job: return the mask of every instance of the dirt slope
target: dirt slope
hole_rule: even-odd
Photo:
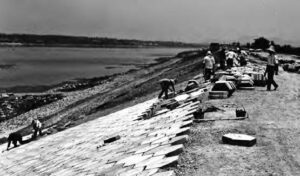
[[[199,50],[199,56],[179,58],[178,57],[166,58],[161,58],[161,61],[157,64],[146,67],[134,72],[130,72],[126,74],[120,75],[115,78],[111,81],[103,85],[96,86],[89,89],[67,93],[68,97],[60,102],[53,105],[45,106],[34,110],[4,122],[0,124],[0,143],[6,142],[6,138],[10,132],[18,130],[24,135],[30,134],[32,131],[30,124],[32,117],[40,117],[41,120],[46,128],[56,126],[53,133],[66,129],[108,114],[140,102],[153,98],[160,89],[158,81],[163,78],[177,78],[180,83],[190,79],[202,70],[202,59],[205,51]]]

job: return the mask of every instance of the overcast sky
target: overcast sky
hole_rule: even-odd
[[[288,42],[300,45],[300,25],[299,21],[300,15],[300,0],[0,0],[0,32],[11,33],[65,34],[72,35],[84,35],[105,37],[131,38],[153,40],[174,40],[188,42],[197,42],[247,40],[253,39],[253,37],[264,36],[280,41]]]

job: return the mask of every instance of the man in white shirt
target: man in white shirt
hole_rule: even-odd
[[[234,60],[237,58],[237,54],[236,53],[232,51],[228,51],[226,54],[226,61],[227,69],[231,69],[229,68],[233,67]]]
[[[32,139],[36,139],[38,132],[40,136],[44,135],[42,133],[42,123],[36,118],[32,120],[32,126],[34,130],[34,132],[32,136]]]
[[[208,50],[207,55],[206,57],[205,55],[203,62],[205,67],[204,70],[204,77],[205,81],[210,80],[211,76],[213,73],[215,62],[215,60],[210,50],[209,52]]]

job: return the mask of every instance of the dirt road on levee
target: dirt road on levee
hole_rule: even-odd
[[[266,91],[266,87],[258,87],[253,91],[238,90],[230,99],[219,100],[223,102],[243,104],[250,115],[249,119],[242,121],[219,121],[195,124],[192,131],[191,138],[182,156],[176,171],[177,175],[186,175],[190,176],[195,175],[214,175],[226,175],[231,176],[250,175],[295,176],[300,175],[300,79],[300,75],[295,73],[288,73],[281,70],[279,74],[275,79],[279,85],[278,91]],[[223,134],[230,132],[241,133],[253,135],[257,138],[257,144],[252,147],[245,147],[228,145],[222,144],[221,138]]]

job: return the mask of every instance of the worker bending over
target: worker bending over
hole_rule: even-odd
[[[159,81],[161,88],[162,89],[158,97],[158,99],[159,97],[160,99],[165,92],[165,99],[168,99],[168,91],[169,89],[175,93],[175,86],[176,80],[174,79],[163,79]]]
[[[15,147],[19,146],[17,144],[18,141],[20,145],[23,144],[22,135],[18,132],[13,132],[15,133],[10,133],[8,139],[7,151],[8,149],[9,151],[10,144],[13,143],[14,147]]]

